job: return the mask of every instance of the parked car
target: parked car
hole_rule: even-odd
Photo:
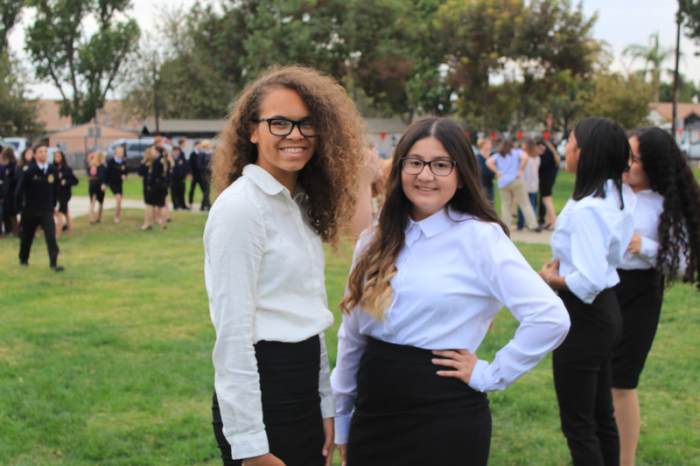
[[[107,149],[107,157],[109,158],[114,157],[114,153],[117,146],[122,145],[126,145],[126,154],[127,172],[136,172],[143,158],[145,150],[154,143],[154,138],[147,137],[149,138],[129,139],[119,139],[110,144]]]
[[[680,143],[679,145],[682,151],[687,155],[688,159],[693,160],[700,160],[700,134],[696,131],[684,131],[681,137]]]
[[[3,146],[7,145],[11,145],[14,149],[15,153],[19,156],[22,152],[28,146],[28,142],[27,138],[19,137],[4,137],[3,140]]]

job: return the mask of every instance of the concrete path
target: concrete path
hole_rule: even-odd
[[[519,242],[535,244],[550,244],[551,231],[544,231],[537,233],[524,230],[518,232],[514,227],[511,231],[511,239],[515,242]],[[73,196],[70,201],[71,217],[76,218],[88,215],[90,202],[88,197],[82,196]],[[123,199],[122,204],[122,209],[142,209],[145,207],[143,201],[131,199]],[[111,195],[105,198],[104,206],[104,210],[114,209],[115,205],[115,200]],[[198,209],[191,211],[199,213]]]
[[[545,244],[549,245],[551,237],[552,231],[548,231],[544,230],[539,233],[528,231],[524,229],[521,231],[517,231],[514,226],[511,230],[511,239],[515,242],[519,242],[535,244]]]
[[[81,196],[73,196],[70,201],[69,205],[71,217],[76,218],[88,215],[89,211],[90,201],[89,197]],[[122,209],[142,209],[145,207],[143,201],[130,199],[122,199]],[[114,198],[110,196],[105,198],[103,210],[114,209],[115,207],[115,202]]]

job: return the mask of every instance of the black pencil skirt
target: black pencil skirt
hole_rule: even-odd
[[[288,466],[321,466],[325,463],[322,453],[324,436],[319,394],[320,342],[318,335],[298,343],[287,343],[267,341],[261,341],[254,345],[260,378],[263,417],[271,453],[279,458]],[[232,460],[231,448],[223,434],[223,426],[216,393],[214,393],[212,405],[213,429],[225,466],[238,466],[243,463],[239,460]]]
[[[349,432],[347,466],[424,466],[429,465],[452,466],[479,466],[487,464],[491,437],[491,417],[488,400],[485,394],[474,390],[464,383],[456,379],[440,377],[435,373],[442,368],[433,364],[431,360],[434,356],[427,350],[370,339],[358,370],[358,394]]]
[[[663,297],[663,291],[660,281],[660,276],[654,268],[645,270],[618,270],[620,281],[615,290],[620,306],[622,318],[622,334],[613,351],[612,368],[613,372],[612,383],[613,388],[633,389],[638,386],[640,376],[655,336],[659,321]]]

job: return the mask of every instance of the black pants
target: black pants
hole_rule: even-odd
[[[606,289],[598,295],[591,305],[584,303],[568,291],[560,291],[560,296],[568,311],[571,319],[571,328],[564,342],[553,353],[553,375],[560,412],[561,428],[567,440],[574,466],[619,466],[619,438],[613,412],[611,388],[611,362],[612,350],[619,337],[621,329],[621,317],[617,299],[613,289]]]
[[[299,343],[286,343],[266,341],[258,342],[255,346],[256,359],[260,376],[260,385],[264,423],[271,453],[278,457],[288,466],[321,466],[325,463],[322,454],[324,435],[320,406],[319,385],[320,355],[320,339],[315,336]],[[231,447],[223,434],[223,426],[217,397],[215,392],[212,403],[213,430],[221,453],[224,466],[240,466],[243,462],[232,459]]]
[[[197,177],[193,177],[190,185],[189,194],[189,204],[192,205],[193,204],[194,194],[197,186],[199,186],[202,192],[202,200],[200,206],[200,210],[208,209],[210,208],[209,191],[209,181],[207,177],[199,176]]]
[[[488,459],[491,435],[491,416],[486,395],[476,391],[457,379],[436,376],[439,366],[432,364],[432,351],[370,339],[361,361],[357,377],[357,398],[349,432],[347,466],[424,466],[428,465],[453,466],[486,466]]]
[[[182,209],[186,209],[185,196],[186,187],[184,178],[178,179],[173,178],[171,185],[171,196],[173,204],[173,210]]]
[[[22,212],[22,225],[20,246],[19,259],[21,263],[27,263],[29,259],[32,244],[37,227],[41,226],[43,230],[47,247],[51,267],[56,266],[59,249],[55,237],[55,224],[52,212],[47,212],[34,214]]]

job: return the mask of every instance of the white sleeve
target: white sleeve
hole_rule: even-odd
[[[658,242],[652,239],[646,237],[640,236],[641,240],[640,251],[638,255],[646,262],[651,265],[655,267],[659,246]]]
[[[357,387],[356,377],[359,364],[367,343],[367,337],[360,333],[358,320],[360,309],[355,307],[350,314],[343,314],[338,336],[338,348],[336,358],[336,365],[331,374],[331,383],[335,399],[336,408],[335,417],[335,444],[347,444],[350,423],[354,409]],[[370,229],[362,234],[357,242],[353,257],[353,267],[360,253],[368,243],[374,229]]]
[[[483,271],[490,293],[507,308],[520,323],[512,339],[497,352],[492,362],[478,360],[469,383],[472,388],[484,392],[504,389],[532,368],[549,352],[555,349],[566,338],[570,325],[569,316],[561,300],[531,267],[509,238],[498,228],[499,232],[489,241],[483,241],[480,246],[485,252]]]
[[[330,382],[330,372],[329,363],[325,338],[325,333],[319,334],[320,346],[320,362],[319,385],[319,392],[321,400],[321,412],[323,418],[332,418],[335,414],[335,405],[334,398]]]
[[[608,262],[607,258],[608,242],[610,234],[603,220],[597,215],[591,206],[574,210],[571,214],[572,229],[571,238],[571,245],[572,265],[576,270],[564,277],[568,289],[582,301],[589,304],[593,302],[598,294],[607,287],[607,278]]]
[[[248,198],[229,196],[225,198],[220,197],[209,215],[204,235],[205,257],[205,278],[209,301],[211,319],[216,331],[216,340],[213,352],[213,362],[215,373],[215,389],[220,408],[224,435],[231,446],[232,458],[239,459],[258,456],[269,452],[268,440],[263,422],[259,374],[253,345],[256,290],[265,241],[265,230],[260,210]]]
[[[346,444],[357,392],[357,372],[361,358],[365,350],[367,339],[365,335],[360,334],[357,315],[361,310],[356,308],[349,314],[344,314],[338,336],[338,347],[336,364],[331,376],[331,383],[335,397],[336,408],[335,417],[335,444]]]

